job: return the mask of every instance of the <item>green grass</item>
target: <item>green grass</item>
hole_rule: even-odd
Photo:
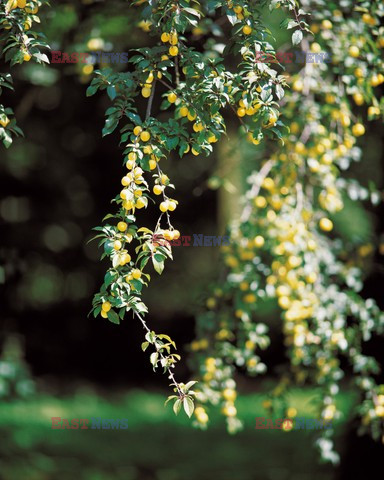
[[[144,480],[148,479],[169,480],[255,480],[307,480],[330,480],[334,477],[333,469],[328,465],[319,465],[316,451],[311,444],[316,435],[315,431],[299,431],[255,430],[255,416],[267,416],[261,404],[264,397],[260,394],[240,397],[238,404],[239,414],[244,423],[244,430],[235,436],[227,435],[221,416],[213,415],[210,428],[204,432],[191,428],[190,422],[184,415],[174,416],[170,407],[164,408],[164,395],[135,390],[125,393],[114,394],[106,398],[91,392],[60,398],[49,396],[39,396],[26,403],[18,401],[0,406],[0,470],[5,480],[46,480],[50,479],[69,480]],[[51,419],[54,415],[64,418],[128,418],[129,430],[51,430]],[[315,390],[295,390],[290,393],[289,403],[297,408],[300,416],[313,417]],[[344,421],[338,423],[336,428],[337,436],[341,444],[346,421],[353,402],[353,397],[345,393],[338,396],[338,404],[345,414]]]

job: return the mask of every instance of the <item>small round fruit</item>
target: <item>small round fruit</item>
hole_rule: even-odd
[[[353,46],[350,46],[348,51],[350,56],[357,58],[359,56],[360,52],[359,48],[357,46],[351,45]]]
[[[102,311],[107,312],[111,310],[111,303],[107,301],[105,302],[103,302],[102,307]]]
[[[159,195],[163,193],[164,187],[160,185],[156,185],[153,187],[153,191],[155,195]]]
[[[242,30],[245,35],[250,35],[252,31],[252,29],[249,25],[245,25]]]
[[[265,242],[264,237],[260,236],[262,235],[257,235],[254,240],[254,245],[258,248],[264,247],[263,246]]]
[[[33,57],[27,52],[26,52],[23,57],[24,61],[28,62]]]
[[[164,44],[165,43],[169,42],[170,38],[170,37],[169,33],[165,32],[163,32],[161,36],[161,40]]]
[[[137,280],[141,278],[142,272],[138,269],[133,269],[131,273],[133,278]]]
[[[319,225],[320,229],[326,232],[330,232],[333,228],[333,222],[329,219],[325,217],[324,217],[319,221]]]
[[[168,208],[169,211],[173,211],[175,210],[177,206],[176,202],[172,201],[169,201]]]
[[[160,211],[164,213],[168,211],[169,203],[168,201],[163,201],[162,203],[161,201],[160,207],[159,205]]]
[[[134,152],[130,152],[128,155],[128,159],[134,162],[135,162],[137,158],[137,154]]]
[[[115,250],[120,250],[122,246],[122,245],[121,241],[117,240],[115,242],[114,240],[113,246]]]
[[[140,126],[136,126],[133,131],[133,132],[137,137],[142,131],[142,127]]]
[[[102,310],[101,309],[100,315],[104,318],[108,318],[108,316],[107,312],[106,312]]]
[[[151,94],[151,88],[145,87],[141,90],[142,97],[143,96],[145,98],[149,98]]]
[[[352,133],[357,137],[357,136],[361,136],[364,135],[365,131],[365,126],[360,123],[356,123],[358,124],[353,125],[352,129]]]
[[[147,206],[147,202],[145,197],[139,197],[136,202],[136,208],[140,209],[145,207]]]
[[[169,54],[172,56],[177,56],[179,51],[178,47],[176,46],[171,46],[169,49]]]
[[[149,141],[151,137],[149,132],[147,131],[142,131],[140,135],[140,139],[144,142]]]
[[[184,108],[183,106],[180,110],[180,114],[182,117],[186,117],[188,114],[188,108],[184,106]]]
[[[149,166],[150,170],[152,170],[156,169],[157,165],[157,164],[156,160],[151,159],[150,161],[149,159]]]
[[[171,103],[175,103],[176,99],[177,99],[177,95],[173,92],[171,92],[168,96],[167,98],[170,104]]]
[[[4,129],[10,122],[10,121],[8,117],[5,117],[5,119],[0,120],[0,124]]]
[[[117,227],[120,232],[124,232],[126,231],[128,226],[126,222],[120,221],[117,225]]]

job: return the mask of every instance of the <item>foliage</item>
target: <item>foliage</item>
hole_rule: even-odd
[[[365,346],[374,336],[384,334],[384,316],[373,299],[365,299],[360,293],[363,286],[363,259],[372,254],[372,248],[352,236],[346,240],[333,230],[348,196],[352,201],[379,202],[380,195],[373,186],[366,187],[342,175],[352,162],[362,159],[363,155],[358,140],[365,132],[364,119],[373,120],[383,116],[383,101],[377,88],[384,80],[382,21],[384,11],[382,3],[371,1],[369,10],[364,5],[355,8],[353,17],[345,18],[353,2],[346,2],[343,10],[327,10],[325,5],[313,13],[310,2],[301,2],[313,15],[311,28],[315,35],[314,43],[304,42],[304,50],[313,52],[332,52],[333,60],[331,64],[308,63],[290,78],[292,89],[285,96],[284,116],[289,123],[290,131],[283,147],[276,148],[261,161],[261,168],[249,177],[250,188],[245,196],[242,216],[231,228],[231,246],[223,248],[224,261],[227,266],[226,281],[217,285],[207,303],[209,310],[198,317],[197,338],[191,345],[197,356],[196,366],[202,379],[203,402],[221,406],[231,432],[242,426],[236,417],[234,374],[237,366],[251,375],[263,374],[267,369],[258,354],[270,344],[267,324],[255,322],[255,314],[266,299],[274,298],[282,311],[283,330],[290,366],[265,405],[269,413],[281,412],[284,394],[292,383],[321,385],[322,401],[317,415],[325,421],[340,417],[334,400],[344,376],[351,371],[362,396],[362,403],[358,410],[362,418],[361,431],[383,439],[384,387],[378,380],[379,366],[375,358],[365,353]],[[333,449],[332,430],[327,430],[316,441],[323,459],[337,463],[338,455]],[[196,415],[198,423],[205,427],[207,416],[203,406]]]
[[[248,2],[233,3],[214,1],[194,7],[186,0],[176,4],[163,0],[158,2],[155,8],[150,4],[143,9],[142,16],[150,26],[150,34],[158,39],[161,44],[150,48],[141,48],[130,60],[134,72],[115,73],[110,70],[98,71],[87,92],[91,96],[98,90],[106,90],[113,106],[107,109],[103,135],[112,133],[124,119],[127,123],[121,129],[121,143],[125,146],[124,159],[128,172],[122,179],[123,190],[114,200],[120,208],[117,215],[108,215],[105,220],[114,219],[115,223],[96,228],[100,233],[96,238],[102,237],[99,245],[104,247],[103,257],[108,256],[112,263],[100,292],[94,297],[93,310],[94,316],[100,315],[117,324],[130,311],[139,318],[147,332],[146,338],[155,348],[150,361],[156,367],[158,360],[168,374],[177,395],[169,397],[174,403],[175,413],[182,404],[189,417],[193,411],[193,393],[184,391],[182,385],[177,383],[171,370],[179,357],[169,353],[172,342],[165,346],[157,340],[162,337],[150,332],[142,316],[147,310],[140,298],[142,288],[151,277],[142,271],[150,260],[158,274],[163,272],[165,259],[172,258],[171,247],[160,242],[179,239],[181,233],[172,226],[170,213],[176,209],[178,201],[168,195],[169,189],[174,187],[160,166],[161,159],[176,151],[180,157],[188,153],[209,155],[225,129],[223,110],[228,107],[237,113],[248,139],[256,146],[265,136],[281,138],[284,125],[280,120],[277,101],[284,96],[285,77],[265,63],[257,74],[254,70],[255,58],[259,51],[272,51],[271,36],[260,20],[260,9]],[[186,35],[191,28],[196,28],[201,17],[215,27],[213,35],[222,36],[226,33],[214,22],[218,10],[222,12],[231,26],[229,41],[201,53],[188,44]],[[138,228],[135,211],[148,206],[149,201],[155,201],[150,195],[148,172],[154,181],[153,194],[160,196],[160,216],[154,229],[146,227]],[[160,121],[152,116],[152,104],[157,84],[165,88],[161,110],[174,110],[168,121]],[[140,90],[142,96],[148,100],[145,116],[140,115],[134,101]],[[241,61],[232,72],[226,65],[226,61],[239,54]],[[134,261],[127,249],[132,241],[139,242],[135,250],[137,257]],[[308,27],[302,19],[294,25],[300,32]],[[287,4],[298,16],[292,2]]]
[[[44,1],[9,0],[0,2],[0,56],[12,66],[19,63],[28,62],[33,58],[36,62],[40,63],[44,62],[49,63],[48,57],[41,52],[41,48],[48,48],[43,36],[32,29],[33,22],[40,23],[38,12],[40,7],[48,2]],[[22,135],[22,132],[16,124],[12,109],[0,104],[0,139],[7,148],[12,144],[12,137]],[[13,90],[11,73],[0,73],[0,96],[4,88]]]

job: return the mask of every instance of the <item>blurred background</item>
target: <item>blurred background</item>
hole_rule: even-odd
[[[110,104],[105,94],[89,98],[84,94],[92,78],[93,66],[82,64],[55,64],[45,67],[30,63],[14,67],[15,93],[6,93],[5,103],[12,107],[26,138],[17,140],[8,151],[0,150],[0,276],[1,294],[0,325],[0,479],[73,479],[74,475],[81,480],[127,479],[138,480],[240,479],[284,480],[368,478],[384,447],[366,438],[358,438],[354,431],[358,423],[351,410],[358,400],[347,380],[338,399],[345,415],[337,426],[337,443],[342,459],[340,466],[321,465],[312,444],[315,432],[255,431],[255,417],[266,415],[262,407],[263,396],[275,383],[285,359],[278,312],[273,305],[259,314],[270,325],[272,345],[263,358],[271,370],[266,377],[253,379],[238,378],[241,392],[239,411],[245,427],[242,433],[229,437],[220,418],[213,415],[211,427],[205,432],[193,430],[188,420],[176,417],[162,405],[168,392],[166,377],[153,371],[146,355],[140,349],[143,333],[139,323],[129,318],[118,327],[102,318],[88,318],[93,294],[99,289],[107,264],[99,262],[100,253],[95,242],[87,243],[103,216],[114,208],[110,201],[118,191],[123,170],[117,134],[101,138],[105,110]],[[174,225],[185,235],[219,235],[225,233],[225,225],[238,211],[236,191],[244,190],[246,177],[264,154],[263,147],[256,153],[237,138],[237,123],[229,124],[229,139],[223,139],[211,157],[170,158],[164,168],[176,186],[180,205],[174,214]],[[163,276],[155,276],[143,297],[149,308],[148,322],[160,333],[170,333],[184,359],[177,368],[177,378],[188,380],[188,343],[193,339],[194,316],[204,305],[207,288],[217,277],[221,266],[217,247],[174,247],[174,262],[167,262]],[[68,52],[112,51],[123,52],[152,42],[143,23],[138,25],[136,10],[128,8],[126,1],[61,1],[42,13],[42,27],[53,50]],[[379,239],[383,228],[383,208],[348,204],[337,220],[338,231],[346,240],[364,245],[361,256],[367,272],[364,296],[372,296],[384,308],[382,295],[384,243]],[[383,187],[383,143],[379,124],[372,124],[365,138],[364,164],[355,164],[347,176],[357,177],[366,186],[373,178],[379,188]],[[60,431],[50,429],[52,416],[67,418],[128,418],[129,430],[107,431]],[[313,416],[316,388],[291,392],[290,402],[302,415]],[[267,15],[280,46],[288,39],[278,30],[280,17]],[[157,210],[143,213],[143,225],[157,222]],[[375,353],[383,351],[383,342],[376,341],[367,347]],[[192,39],[197,49],[203,40],[197,35]],[[114,64],[113,69],[127,68],[126,64]]]

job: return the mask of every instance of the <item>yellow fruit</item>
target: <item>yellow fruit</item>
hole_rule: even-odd
[[[153,188],[153,191],[155,195],[160,195],[163,191],[164,187],[159,185],[155,185]]]
[[[346,114],[342,113],[340,117],[341,122],[344,127],[348,127],[350,124],[350,117]]]
[[[365,131],[365,126],[360,123],[356,123],[358,124],[353,125],[352,130],[353,135],[357,137],[360,136],[364,135]]]
[[[176,46],[171,46],[169,49],[169,54],[172,56],[177,56],[179,51],[178,47]]]
[[[128,176],[126,176],[122,178],[121,182],[123,186],[127,186],[131,183],[132,179]]]
[[[237,412],[237,410],[235,406],[233,405],[226,405],[222,410],[222,412],[225,416],[232,417],[236,416]]]
[[[267,205],[267,201],[266,201],[265,197],[261,196],[257,196],[254,200],[255,205],[259,208],[263,208]]]
[[[5,119],[0,120],[0,124],[4,129],[10,122],[10,121],[8,117],[5,117]]]
[[[377,407],[376,405],[375,412],[378,417],[384,417],[384,406],[380,405],[378,405]]]
[[[137,280],[141,278],[142,272],[138,269],[133,269],[131,273],[133,278]]]
[[[147,201],[146,197],[139,197],[136,202],[136,208],[140,209],[146,207],[147,205]]]
[[[332,29],[333,25],[331,24],[333,23],[328,20],[323,20],[322,23],[322,27],[325,29]]]
[[[169,202],[167,200],[162,202],[161,201],[160,207],[159,205],[160,211],[164,213],[168,211]]]
[[[149,141],[151,137],[149,132],[147,131],[142,131],[140,135],[140,139],[144,142]]]
[[[126,252],[125,252],[121,254],[119,266],[123,266],[130,262],[131,260],[131,256]]]
[[[359,56],[360,52],[359,48],[357,46],[351,45],[353,46],[350,46],[348,51],[350,56],[357,58]]]
[[[178,42],[178,37],[176,33],[172,33],[171,32],[169,41],[172,46],[175,46]]]
[[[118,240],[114,241],[114,242],[113,246],[115,250],[120,250],[122,246],[122,245],[121,241]]]
[[[100,313],[103,318],[108,318],[108,316],[107,312],[106,312],[103,310],[102,309]]]
[[[161,36],[161,40],[164,44],[165,43],[169,42],[170,36],[167,32],[163,32]]]
[[[301,92],[303,89],[304,84],[303,84],[302,80],[298,79],[293,83],[292,87],[294,91]]]
[[[199,152],[193,148],[192,147],[191,151],[193,155],[198,156],[199,154]]]
[[[196,113],[188,112],[187,117],[189,121],[194,121],[196,118]]]
[[[178,230],[174,230],[173,232],[173,236],[174,240],[176,240],[180,238],[180,232]]]
[[[236,391],[232,389],[227,388],[223,390],[222,394],[224,399],[228,401],[233,402],[235,401],[237,396]]]
[[[291,304],[291,303],[290,299],[286,296],[282,296],[278,298],[278,303],[281,308],[285,310],[289,308]]]
[[[141,93],[144,98],[146,98],[150,97],[151,93],[151,88],[145,87],[143,89],[142,87]]]
[[[357,78],[362,78],[364,76],[364,72],[363,72],[362,68],[359,67],[355,69],[354,74]]]
[[[166,55],[162,55],[161,57],[161,61],[165,61],[169,60],[169,57]]]
[[[260,248],[264,245],[265,241],[263,237],[261,235],[257,235],[254,240],[254,245],[259,248]]]
[[[241,6],[237,5],[233,7],[233,9],[236,14],[240,14],[242,11],[243,10]]]
[[[111,310],[111,303],[107,301],[105,302],[103,302],[102,307],[102,311],[107,312]]]
[[[374,106],[370,106],[368,109],[368,115],[371,116],[375,116],[380,115],[380,110],[379,108]]]
[[[180,114],[182,117],[186,117],[188,114],[188,108],[184,106],[184,108],[183,106],[180,110]]]
[[[126,222],[125,222],[122,221],[118,223],[117,227],[120,232],[124,232],[126,231],[128,226]]]
[[[17,0],[17,6],[20,8],[25,8],[26,4],[26,0]]]
[[[138,126],[136,126],[133,131],[133,132],[137,137],[142,131],[142,127]]]
[[[240,118],[241,117],[245,116],[246,113],[246,109],[241,107],[237,109],[237,114]]]
[[[157,162],[154,160],[152,158],[149,162],[149,166],[150,170],[152,170],[156,169],[157,165]]]
[[[287,411],[287,415],[289,418],[293,418],[293,417],[297,416],[297,412],[296,408],[292,407],[289,407]]]
[[[249,25],[245,25],[242,30],[245,35],[247,35],[251,34],[252,30],[252,29]]]
[[[33,57],[27,52],[26,52],[23,57],[24,61],[28,62]]]
[[[201,132],[204,128],[203,124],[201,123],[196,122],[193,126],[193,130],[196,132]]]
[[[167,98],[170,104],[171,103],[175,103],[175,102],[177,98],[176,94],[173,92],[171,92],[168,96]]]
[[[333,228],[333,222],[329,219],[325,217],[324,217],[319,221],[319,225],[320,229],[326,232],[330,232]]]
[[[169,179],[167,175],[163,174],[162,174],[160,179],[162,184],[165,185],[167,185],[169,181]]]
[[[213,143],[217,142],[217,137],[214,135],[210,135],[212,136],[209,136],[207,140],[208,140],[209,143]]]
[[[353,96],[354,102],[355,100],[356,105],[360,106],[364,103],[364,99],[363,95],[359,93],[355,93]]]

